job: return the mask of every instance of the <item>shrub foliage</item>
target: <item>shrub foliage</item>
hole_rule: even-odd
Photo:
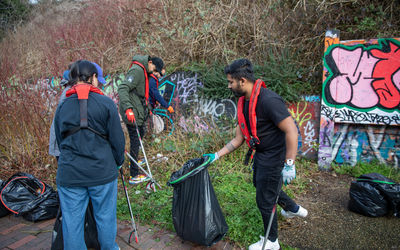
[[[256,75],[266,81],[268,87],[276,91],[289,101],[294,100],[301,94],[318,94],[321,87],[323,41],[325,32],[329,27],[341,30],[341,40],[367,38],[392,37],[399,33],[400,11],[395,0],[374,1],[370,0],[334,0],[324,1],[254,0],[209,0],[205,1],[169,0],[120,0],[116,1],[102,0],[62,1],[41,1],[27,12],[26,5],[22,6],[14,23],[24,19],[29,20],[24,24],[11,27],[0,42],[1,122],[0,142],[1,148],[0,162],[14,171],[30,169],[40,169],[55,163],[47,154],[48,129],[55,109],[46,97],[48,90],[35,87],[39,79],[61,75],[70,63],[78,59],[87,59],[99,63],[107,74],[126,71],[133,55],[146,53],[162,57],[165,61],[169,72],[180,69],[190,68],[199,72],[205,85],[204,95],[226,98],[231,94],[226,89],[226,81],[222,70],[225,65],[238,58],[249,58],[256,65]],[[6,3],[28,3],[21,0]],[[44,171],[46,179],[50,175]]]

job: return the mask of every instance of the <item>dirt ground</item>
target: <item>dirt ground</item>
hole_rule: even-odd
[[[288,246],[295,247],[301,249],[400,249],[400,218],[394,217],[392,213],[384,217],[367,217],[350,211],[347,207],[349,199],[349,191],[351,182],[354,178],[344,175],[337,175],[331,172],[319,172],[310,178],[310,189],[305,193],[295,199],[297,203],[308,209],[309,215],[305,219],[295,218],[279,221],[279,238],[280,242]]]

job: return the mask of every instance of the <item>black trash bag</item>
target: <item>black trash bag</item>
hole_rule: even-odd
[[[210,161],[208,158],[193,159],[186,162],[182,168],[172,174],[167,185],[174,187],[173,197],[172,214],[174,227],[178,235],[184,240],[190,241],[201,245],[210,246],[222,239],[228,231],[228,227],[214,191],[207,168]]]
[[[377,217],[385,215],[392,210],[395,216],[400,217],[400,185],[395,183],[394,181],[378,173],[372,173],[359,176],[356,180],[351,183],[350,194],[349,209],[354,212],[373,217]]]
[[[11,213],[3,204],[0,200],[0,218],[5,216]],[[0,179],[0,191],[1,191],[6,183],[5,181],[4,183],[4,181]]]
[[[25,173],[18,173],[11,176],[1,191],[1,201],[8,210],[18,216],[22,216],[26,219],[34,222],[42,220],[51,219],[56,217],[57,211],[59,206],[58,195],[56,191],[50,186],[36,178],[33,175]]]
[[[84,237],[87,248],[96,249],[101,249],[100,244],[98,241],[98,235],[96,223],[93,213],[93,208],[90,198],[89,203],[86,211],[85,218],[84,233]],[[54,226],[52,234],[52,241],[51,250],[60,250],[64,249],[63,241],[62,222],[62,214],[61,209],[59,209]]]
[[[35,207],[29,212],[22,214],[23,218],[29,221],[35,222],[37,221],[49,219],[54,218],[56,217],[58,209],[59,209],[59,201],[58,194],[57,192],[53,190],[47,197],[48,198],[44,200]]]
[[[394,216],[399,217],[400,217],[400,184],[394,183],[396,182],[380,174],[376,173],[371,173],[369,174],[361,175],[357,180],[357,181],[361,181],[370,182],[375,188],[379,190],[382,195],[383,195],[388,203],[388,210],[394,211],[393,212]]]
[[[382,184],[378,186],[380,190],[388,201],[390,205],[390,210],[392,210],[394,216],[400,218],[400,184]]]

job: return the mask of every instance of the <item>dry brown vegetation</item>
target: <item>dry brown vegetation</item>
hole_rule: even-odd
[[[225,64],[236,58],[246,57],[259,64],[264,62],[267,54],[280,55],[282,48],[296,54],[296,62],[309,70],[314,85],[321,85],[323,42],[325,32],[329,27],[341,30],[341,40],[398,36],[400,8],[394,0],[375,1],[371,0],[251,0],[211,0],[207,1],[167,0],[116,0],[62,1],[58,4],[36,5],[31,21],[10,32],[0,43],[0,81],[2,86],[0,98],[1,125],[0,142],[2,169],[3,178],[11,172],[44,168],[49,163],[54,166],[54,160],[47,155],[48,130],[51,122],[53,106],[46,105],[47,96],[31,88],[41,77],[60,76],[69,64],[75,60],[84,58],[99,63],[108,74],[126,71],[133,55],[146,53],[162,57],[171,70],[178,69],[193,63],[203,63],[207,65],[217,62]],[[50,167],[52,173],[56,168]]]
[[[329,27],[341,30],[341,40],[365,38],[394,37],[399,30],[398,9],[395,1],[348,0],[312,1],[300,0],[296,1],[282,0],[263,1],[231,0],[192,1],[182,0],[154,0],[150,1],[140,0],[134,1],[122,0],[116,1],[100,0],[78,2],[66,1],[54,6],[38,6],[31,22],[12,33],[1,42],[1,65],[8,70],[2,72],[2,81],[15,74],[22,78],[60,75],[67,65],[76,59],[85,58],[98,62],[108,72],[125,71],[132,56],[138,53],[148,53],[161,56],[169,65],[180,66],[193,62],[201,62],[210,63],[216,61],[226,63],[239,57],[247,57],[257,63],[262,63],[266,54],[287,47],[300,52],[299,64],[313,65],[315,69],[321,62],[324,34]]]

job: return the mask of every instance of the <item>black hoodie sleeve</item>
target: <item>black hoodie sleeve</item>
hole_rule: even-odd
[[[109,111],[108,130],[109,140],[112,150],[113,155],[117,166],[121,166],[123,164],[124,160],[125,143],[125,139],[121,124],[120,119],[116,105],[114,103],[109,107]]]

